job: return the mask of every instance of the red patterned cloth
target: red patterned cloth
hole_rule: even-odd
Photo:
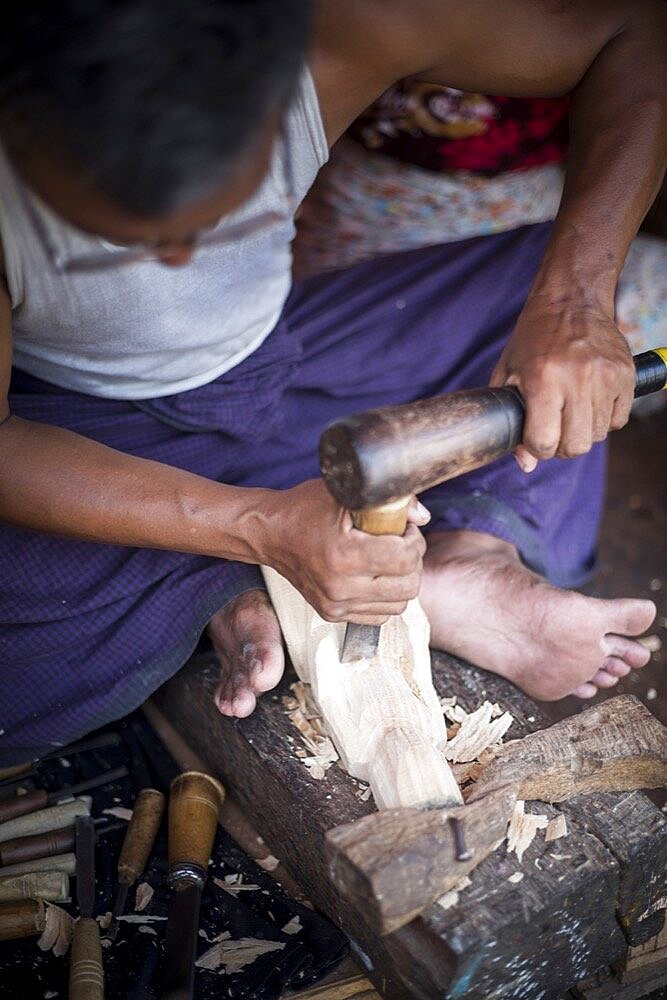
[[[568,98],[544,99],[522,99],[474,94],[420,81],[406,80],[393,86],[353,123],[348,134],[368,149],[432,171],[464,171],[486,176],[562,161],[566,156],[568,133]]]

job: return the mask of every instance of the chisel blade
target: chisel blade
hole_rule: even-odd
[[[340,657],[341,662],[351,662],[361,659],[370,659],[376,654],[379,642],[381,626],[350,623],[347,625]]]
[[[87,918],[93,917],[95,894],[95,830],[93,817],[87,816],[76,816],[75,832],[76,848],[76,872],[77,900],[81,916]]]
[[[201,887],[195,884],[191,884],[186,887],[175,891],[169,905],[167,929],[166,934],[164,975],[162,983],[161,1000],[193,1000],[195,963],[201,893]]]

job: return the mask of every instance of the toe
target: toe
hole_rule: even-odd
[[[253,712],[256,705],[256,699],[254,694],[248,687],[235,695],[231,704],[232,713],[235,718],[244,718],[248,716]]]
[[[610,688],[614,686],[618,683],[619,678],[611,674],[605,669],[599,669],[590,682],[600,688]]]
[[[588,682],[576,688],[572,693],[573,696],[584,699],[589,699],[594,697],[597,693],[598,689],[595,684]]]
[[[253,690],[257,693],[262,693],[272,689],[278,684],[284,671],[284,655],[282,644],[268,646],[264,645],[257,650],[251,674],[251,682]]]
[[[622,678],[631,672],[631,666],[622,659],[614,656],[609,656],[604,660],[603,669],[609,674],[618,678]]]
[[[602,650],[607,657],[614,657],[623,661],[631,667],[636,669],[645,666],[650,658],[650,651],[640,643],[624,636],[611,633],[604,636],[600,643]]]
[[[636,636],[648,629],[655,617],[657,612],[656,605],[651,600],[641,600],[629,599],[619,599],[608,602],[605,611],[609,610],[611,614],[609,625],[609,631],[627,636]]]

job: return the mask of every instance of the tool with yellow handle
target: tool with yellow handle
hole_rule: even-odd
[[[517,446],[522,438],[525,410],[520,392],[514,387],[465,390],[402,405],[368,411],[337,420],[325,430],[320,441],[320,467],[327,486],[336,500],[351,511],[355,526],[373,534],[403,534],[405,527],[410,497],[440,483],[481,467],[506,454]],[[635,356],[636,380],[635,396],[643,396],[667,386],[667,348],[658,348]],[[373,656],[377,649],[380,627],[349,623],[340,658],[345,661]]]

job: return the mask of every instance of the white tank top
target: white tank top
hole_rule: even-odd
[[[295,229],[290,217],[231,245],[201,247],[189,264],[179,269],[145,261],[88,273],[57,274],[39,238],[24,199],[29,198],[55,248],[66,257],[118,252],[102,240],[81,232],[56,216],[21,184],[0,147],[0,232],[13,311],[13,360],[16,367],[56,385],[98,396],[127,399],[143,399],[172,394],[208,383],[243,360],[258,347],[277,322],[291,285],[291,243]],[[286,118],[285,139],[289,143],[296,198],[301,201],[329,153],[312,76],[305,70]],[[287,211],[286,187],[282,158],[275,150],[268,174],[252,198],[224,222],[253,218],[266,211]]]

